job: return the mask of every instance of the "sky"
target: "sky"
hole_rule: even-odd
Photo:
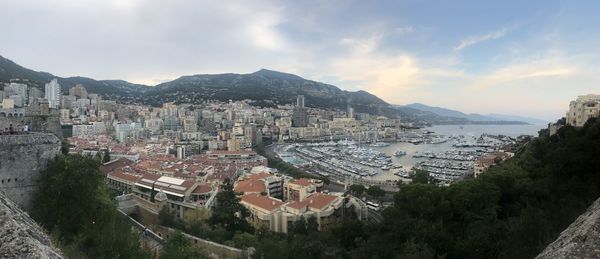
[[[407,104],[416,102],[474,113],[495,113],[519,115],[551,120],[564,116],[570,101],[579,95],[591,93],[600,94],[600,14],[600,1],[400,1],[318,1],[314,0],[286,1],[232,0],[228,1],[138,0],[2,0],[0,4],[1,15],[0,54],[30,69],[50,72],[59,76],[84,76],[99,79],[123,79],[131,82],[154,85],[186,75],[212,73],[250,73],[264,68],[297,74],[305,78],[332,84],[349,91],[365,90],[392,104]]]

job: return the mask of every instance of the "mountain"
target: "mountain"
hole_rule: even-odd
[[[383,106],[389,106],[386,102],[376,96],[364,91],[351,92],[342,90],[334,86],[302,78],[296,75],[263,69],[249,74],[204,74],[181,77],[172,81],[160,84],[149,90],[145,102],[151,103],[157,101],[194,102],[209,99],[216,99],[221,101],[250,99],[257,102],[279,104],[289,104],[295,103],[297,95],[304,95],[306,106],[322,108],[338,108],[345,109],[350,103],[357,112],[372,112]],[[158,95],[162,96],[160,101],[153,97]]]
[[[21,66],[10,60],[0,56],[0,82],[21,82],[26,83],[30,86],[37,87],[44,91],[44,85],[53,79],[56,78],[61,86],[63,93],[68,93],[68,89],[78,84],[83,84],[90,93],[94,93],[109,97],[120,97],[126,99],[146,91],[149,87],[144,85],[135,84],[120,80],[99,80],[83,77],[59,77],[47,72],[38,72]]]
[[[546,124],[547,122],[542,120],[526,117],[511,115],[494,114],[484,115],[473,113],[468,114],[458,111],[440,107],[429,106],[424,104],[418,103],[412,103],[404,106],[407,107],[412,108],[424,111],[428,111],[436,114],[442,116],[446,117],[463,118],[473,123],[490,123],[497,122],[498,124],[502,123],[506,123],[531,124]]]
[[[512,115],[498,114],[492,113],[494,114],[492,114],[487,115],[500,120],[506,120],[521,121],[536,125],[545,125],[549,123],[549,121],[535,118]]]
[[[438,107],[432,107],[420,104],[414,104],[406,106],[390,105],[378,97],[365,91],[346,91],[335,86],[306,79],[296,75],[264,69],[248,74],[203,74],[183,76],[171,81],[163,83],[152,87],[120,80],[97,80],[85,77],[59,77],[47,72],[40,72],[25,68],[8,59],[0,56],[0,83],[17,82],[23,82],[43,90],[44,84],[56,77],[62,87],[63,93],[68,93],[68,89],[78,84],[83,84],[89,92],[99,94],[105,98],[125,103],[145,104],[159,106],[166,102],[185,103],[197,103],[208,100],[250,100],[253,104],[261,106],[274,106],[278,104],[294,104],[298,95],[305,95],[305,106],[326,109],[340,109],[345,110],[349,104],[358,113],[366,113],[397,118],[422,124],[446,124],[489,123],[500,124],[521,122],[507,122],[500,119],[492,119],[479,115],[467,115],[463,113]]]

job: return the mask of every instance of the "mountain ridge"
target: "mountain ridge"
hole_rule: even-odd
[[[500,121],[519,121],[537,125],[547,124],[547,121],[535,118],[513,115],[499,114],[493,113],[489,114],[465,113],[460,111],[442,107],[432,106],[420,103],[412,103],[403,106],[409,107],[425,111],[429,111],[442,116],[447,116],[461,118],[465,118],[471,121],[480,122],[489,121],[487,122]]]
[[[47,72],[39,72],[21,66],[9,59],[0,55],[0,82],[25,82],[32,86],[43,90],[44,84],[55,78],[61,83],[63,93],[68,93],[68,89],[78,84],[83,84],[89,92],[99,94],[107,98],[125,103],[159,106],[166,102],[185,103],[196,103],[208,100],[251,100],[255,105],[264,106],[275,106],[279,104],[294,104],[296,99],[297,95],[305,95],[307,107],[327,109],[346,109],[348,105],[352,106],[357,113],[367,113],[375,115],[382,115],[414,122],[418,125],[429,124],[461,124],[470,123],[523,124],[515,121],[472,121],[464,117],[442,115],[426,110],[422,110],[407,106],[392,105],[378,97],[364,90],[354,91],[343,90],[336,86],[303,78],[297,75],[263,68],[255,72],[244,74],[231,73],[183,75],[176,79],[151,86],[133,83],[120,79],[102,80],[79,76],[69,77],[60,77]]]

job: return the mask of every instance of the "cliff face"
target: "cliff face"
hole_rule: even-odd
[[[52,246],[50,238],[43,232],[42,228],[38,225],[24,212],[14,203],[10,200],[0,190],[0,258],[64,258],[59,251]]]
[[[545,248],[536,258],[544,259],[547,258],[600,258],[600,199],[598,199],[590,206],[586,212],[578,217],[568,228],[564,230],[556,240]]]

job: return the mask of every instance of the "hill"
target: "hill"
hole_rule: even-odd
[[[295,75],[263,69],[249,74],[206,74],[187,76],[183,76],[172,81],[160,84],[149,90],[144,100],[147,103],[159,103],[172,101],[193,103],[201,100],[214,99],[224,101],[249,99],[260,103],[285,104],[295,103],[297,95],[304,95],[306,106],[320,108],[338,108],[345,109],[348,104],[352,105],[357,112],[365,112],[376,113],[379,108],[386,108],[388,104],[376,96],[364,91],[351,92],[342,90],[334,86],[302,78]]]
[[[60,77],[47,72],[38,72],[21,66],[10,60],[0,56],[0,82],[22,82],[34,87],[44,90],[44,85],[53,79],[56,78],[61,86],[63,93],[68,93],[68,89],[78,84],[82,84],[87,88],[88,92],[102,95],[106,97],[121,98],[127,99],[138,94],[146,91],[148,87],[144,85],[135,84],[120,80],[97,80],[85,77]]]
[[[274,106],[278,104],[291,104],[295,103],[297,95],[304,95],[306,106],[325,109],[346,109],[348,105],[352,106],[357,113],[367,113],[375,115],[382,115],[393,118],[399,118],[419,124],[456,124],[479,123],[502,124],[517,124],[522,122],[480,119],[448,110],[441,112],[442,108],[432,109],[428,106],[420,105],[412,105],[406,106],[390,105],[378,97],[365,91],[346,91],[332,85],[305,79],[297,75],[264,69],[248,74],[203,74],[183,76],[171,81],[163,83],[153,87],[120,80],[100,80],[84,77],[60,77],[47,72],[39,72],[21,66],[10,60],[0,56],[0,83],[17,82],[23,82],[43,90],[44,84],[56,77],[62,87],[63,93],[68,93],[68,89],[78,84],[83,84],[89,92],[99,94],[105,98],[125,103],[159,106],[166,102],[185,103],[197,103],[207,100],[251,100],[255,105],[264,106]]]
[[[505,123],[506,124],[547,124],[547,122],[539,119],[511,115],[493,114],[485,115],[474,113],[467,114],[459,111],[440,107],[436,107],[423,104],[419,103],[414,103],[403,106],[425,111],[429,111],[440,116],[446,117],[463,118],[467,120],[471,123],[484,124],[484,123],[501,124]]]

